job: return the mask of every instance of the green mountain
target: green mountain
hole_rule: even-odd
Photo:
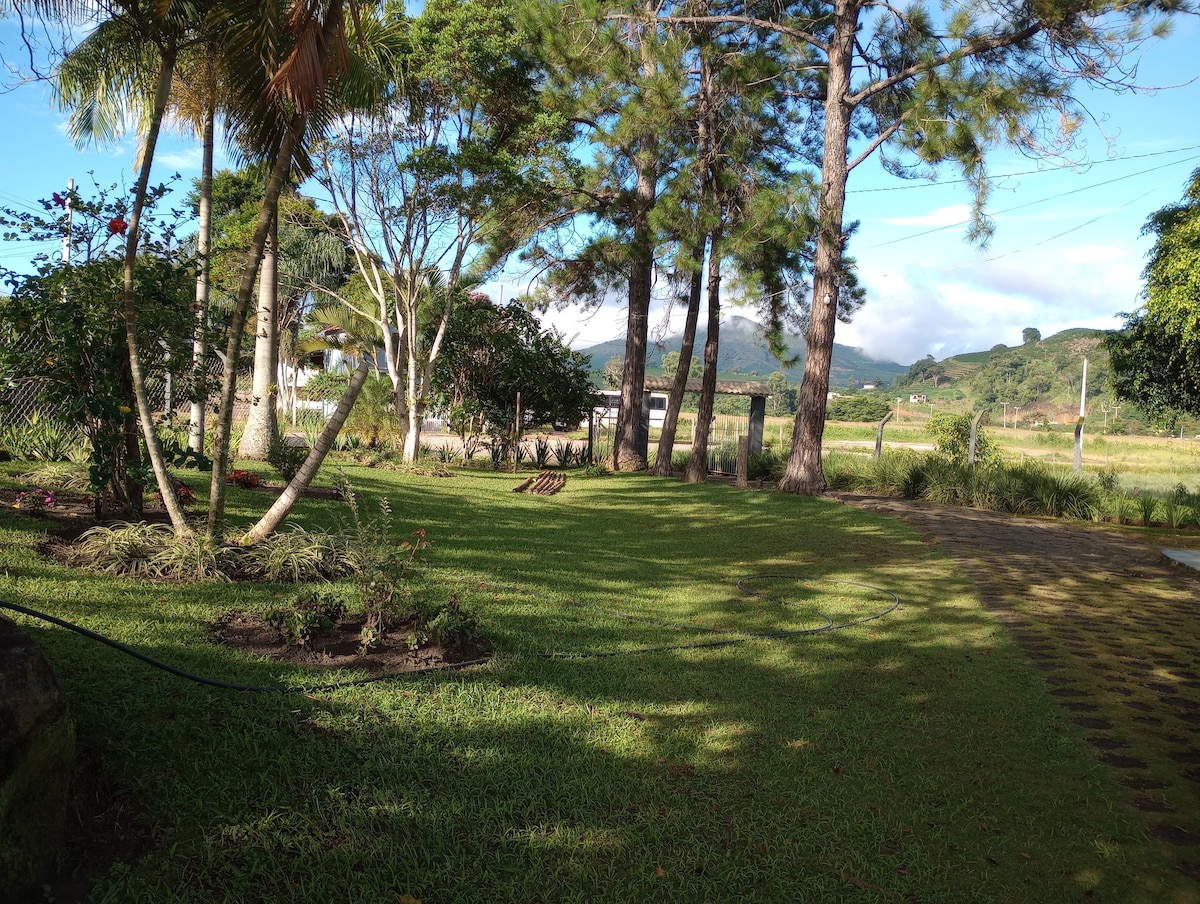
[[[996,410],[1011,419],[1019,409],[1021,419],[1066,422],[1078,414],[1084,359],[1088,359],[1087,395],[1089,409],[1111,401],[1109,356],[1102,342],[1105,332],[1092,329],[1069,329],[1049,337],[1012,347],[1001,344],[985,351],[956,355],[936,362],[931,356],[915,363],[895,385],[948,402],[961,402],[964,408]]]
[[[802,380],[805,343],[801,336],[788,335],[786,343],[790,354],[797,357],[797,363],[786,369],[771,355],[768,346],[761,336],[761,326],[748,318],[733,316],[721,325],[720,338],[719,368],[722,378],[764,379],[773,372],[783,370],[790,382],[798,384]],[[905,366],[892,362],[874,360],[852,347],[835,344],[831,370],[831,386],[860,385],[865,382],[889,383],[906,372]],[[622,337],[581,350],[583,354],[590,355],[593,369],[601,369],[612,356],[623,357],[626,340]],[[674,335],[657,344],[651,344],[647,354],[647,368],[659,368],[664,353],[681,350],[680,335]],[[701,354],[707,335],[706,330],[698,330],[694,353]]]

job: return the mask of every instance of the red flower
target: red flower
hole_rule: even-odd
[[[67,205],[67,199],[63,196],[56,192],[52,193],[52,198],[55,204],[65,209]]]
[[[128,223],[119,215],[109,220],[108,228],[111,235],[116,235],[118,234],[125,235],[128,228]]]

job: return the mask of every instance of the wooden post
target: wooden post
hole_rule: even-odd
[[[874,460],[877,461],[881,458],[883,434],[885,425],[892,418],[893,414],[890,410],[887,415],[879,422],[877,429],[877,434],[874,453]]]
[[[741,488],[748,486],[748,466],[750,437],[747,435],[739,435],[738,440],[738,450],[736,470],[735,486]]]

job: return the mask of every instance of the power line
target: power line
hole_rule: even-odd
[[[1000,174],[988,177],[990,181],[1055,172],[1067,169],[1074,169],[1084,166],[1088,168],[1105,164],[1120,163],[1134,160],[1186,152],[1200,149],[1200,145],[1095,161],[1085,164],[1067,163],[1051,166],[1045,166],[1038,169]],[[951,185],[968,183],[970,180],[962,178],[949,180],[927,181],[894,186],[858,189],[847,189],[847,194],[863,194],[933,188]]]
[[[1119,207],[1105,212],[1055,235],[1047,237],[1022,248],[995,255],[981,260],[939,269],[929,272],[938,273],[952,272],[969,268],[988,263],[1018,254],[1026,252],[1084,228],[1115,212],[1122,210],[1147,197],[1163,186],[1159,185],[1123,204]]]
[[[1200,154],[1192,157],[1178,160],[1132,174],[1127,174],[1113,179],[1071,190],[1055,195],[1044,197],[997,211],[990,215],[998,216],[1074,195],[1080,193],[1146,175],[1159,170],[1200,159]],[[971,221],[967,219],[944,225],[870,246],[861,250],[872,250],[967,225]]]

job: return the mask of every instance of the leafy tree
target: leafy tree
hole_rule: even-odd
[[[669,351],[662,354],[662,369],[666,375],[673,376],[678,368],[681,358],[681,352]],[[689,365],[688,372],[688,378],[697,378],[701,375],[702,369],[702,364],[700,360],[693,357]]]
[[[1154,416],[1164,416],[1173,409],[1200,416],[1200,169],[1192,173],[1181,202],[1163,208],[1151,216],[1142,232],[1156,237],[1143,273],[1145,306],[1128,315],[1123,330],[1106,337],[1112,370],[1112,385],[1119,397],[1133,401]]]
[[[1027,327],[1022,332],[1022,341],[1024,345],[1034,344],[1040,342],[1042,338],[1040,331],[1038,329],[1031,327]]]
[[[887,400],[876,396],[858,394],[850,396],[839,397],[832,400],[827,407],[827,418],[833,420],[877,422],[886,416],[890,410],[890,405]]]
[[[739,7],[695,16],[690,10],[667,17],[671,22],[754,27],[780,34],[796,65],[815,75],[807,95],[823,128],[818,158],[822,169],[813,283],[813,300],[804,375],[787,469],[779,485],[786,492],[817,493],[825,490],[821,446],[840,286],[845,284],[846,191],[849,175],[863,160],[880,151],[886,168],[902,173],[909,161],[917,171],[947,163],[957,166],[974,190],[975,214],[968,237],[984,241],[991,227],[984,214],[989,185],[985,163],[987,149],[1004,143],[1033,154],[1045,152],[1048,143],[1069,144],[1084,114],[1071,89],[1076,84],[1127,86],[1135,73],[1137,54],[1151,29],[1181,6],[1176,0],[1160,0],[1132,5],[1114,0],[1039,0],[1035,2],[972,0],[947,7],[942,15],[919,1],[902,7],[861,0],[806,2],[755,10]]]
[[[606,387],[610,389],[615,389],[621,386],[621,381],[624,370],[624,358],[619,355],[613,355],[606,361],[603,372],[603,380]]]
[[[567,347],[558,334],[543,331],[534,315],[516,301],[499,307],[482,295],[478,295],[456,306],[447,328],[442,350],[434,369],[433,388],[440,404],[448,411],[461,436],[477,436],[485,432],[504,437],[517,417],[518,393],[522,421],[537,425],[546,424],[564,428],[577,426],[596,405],[596,396],[590,384],[589,359]]]
[[[42,259],[33,274],[1,270],[0,277],[8,285],[9,296],[0,300],[0,384],[32,386],[38,398],[67,422],[79,426],[90,440],[89,479],[97,516],[109,509],[140,515],[143,485],[147,479],[131,414],[134,402],[119,301],[123,278],[120,226],[128,209],[128,200],[101,190],[95,199],[84,199],[76,191],[43,203],[44,215],[3,210],[0,220],[8,239],[66,238],[79,260]],[[149,352],[145,357],[148,377],[161,388],[163,376],[171,370],[186,371],[189,354],[188,306],[191,300],[193,272],[179,257],[174,223],[148,216],[136,275],[138,340]]]
[[[319,180],[330,195],[373,305],[355,309],[377,321],[404,435],[404,460],[415,461],[432,375],[460,291],[487,278],[526,237],[552,203],[545,182],[564,163],[559,141],[565,123],[541,109],[538,87],[539,65],[526,48],[531,43],[516,21],[511,3],[480,0],[433,0],[416,19],[405,16],[401,6],[387,6],[380,16],[359,15],[363,34],[378,34],[382,48],[375,75],[386,88],[379,103],[342,120],[333,136],[319,148]]]
[[[789,385],[786,375],[781,371],[775,371],[769,375],[767,382],[771,392],[770,404],[773,415],[785,414],[789,415],[794,413],[794,404],[795,392]]]
[[[953,415],[937,413],[931,417],[926,428],[936,442],[939,454],[960,465],[966,465],[969,456],[972,419],[969,415]],[[977,431],[975,455],[976,461],[982,463],[994,458],[997,453],[995,446],[984,430]]]
[[[934,356],[930,354],[912,364],[904,376],[895,385],[912,385],[929,381],[936,382],[937,378],[945,374],[945,368],[944,364],[937,362]]]

